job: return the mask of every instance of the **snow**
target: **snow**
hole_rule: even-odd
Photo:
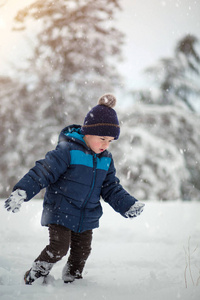
[[[107,204],[103,203],[104,214],[101,220],[99,229],[94,230],[93,249],[85,268],[82,280],[77,280],[70,284],[64,284],[62,280],[62,269],[66,263],[66,258],[56,264],[52,269],[48,284],[42,285],[40,278],[31,286],[24,285],[23,275],[30,267],[33,261],[48,242],[48,229],[40,226],[40,221],[42,206],[42,200],[33,200],[23,204],[20,212],[15,214],[7,212],[3,207],[4,201],[0,200],[0,213],[1,225],[0,234],[1,238],[0,259],[0,300],[11,300],[15,299],[26,300],[40,299],[44,300],[67,299],[73,300],[84,299],[90,300],[107,299],[164,300],[172,299],[195,300],[200,299],[200,282],[197,282],[200,275],[200,217],[200,202],[188,202],[174,201],[162,202],[146,201],[144,212],[138,217],[131,220],[122,217],[111,209]],[[190,268],[188,263],[188,253],[190,257]],[[194,285],[190,275],[190,269],[193,279]]]

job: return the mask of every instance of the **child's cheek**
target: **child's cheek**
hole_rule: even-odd
[[[98,142],[97,142],[93,145],[96,147],[100,147],[100,143]]]

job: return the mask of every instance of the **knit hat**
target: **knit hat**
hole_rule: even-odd
[[[104,94],[98,101],[98,105],[92,108],[88,113],[85,118],[84,123],[81,129],[81,133],[85,135],[89,135],[106,136],[114,137],[115,140],[118,139],[120,132],[120,128],[119,123],[116,112],[113,108],[116,104],[116,98],[111,94]]]

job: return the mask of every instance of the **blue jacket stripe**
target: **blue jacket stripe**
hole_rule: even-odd
[[[93,157],[91,154],[87,154],[82,151],[78,150],[72,150],[70,151],[71,159],[70,164],[73,165],[82,165],[93,168]],[[111,162],[111,158],[107,157],[98,158],[97,156],[97,169],[108,171]]]
[[[77,150],[72,150],[70,151],[71,159],[70,164],[73,165],[82,165],[93,168],[93,156],[89,154],[84,153],[83,151]]]
[[[107,171],[108,171],[109,167],[110,167],[111,159],[112,158],[107,157],[103,157],[101,158],[97,158],[97,169],[101,169]]]

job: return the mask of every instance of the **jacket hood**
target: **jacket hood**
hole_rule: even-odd
[[[64,128],[61,132],[59,136],[59,140],[58,141],[60,142],[68,140],[72,140],[80,143],[87,147],[87,146],[83,138],[84,136],[85,135],[81,134],[81,126],[79,125],[74,124],[69,126],[68,126]]]

